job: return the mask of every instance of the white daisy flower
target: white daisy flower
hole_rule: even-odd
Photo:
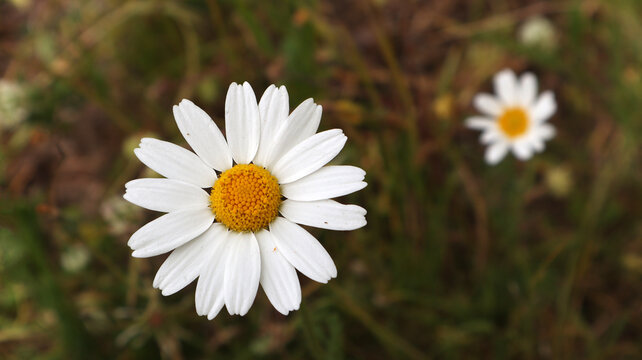
[[[27,93],[25,88],[18,83],[8,80],[0,78],[0,130],[14,128],[25,120],[28,115],[27,100]]]
[[[167,213],[145,225],[133,234],[128,243],[135,257],[150,257],[173,251],[158,270],[153,283],[166,296],[177,292],[198,278],[195,300],[197,314],[213,319],[225,305],[229,313],[243,315],[251,308],[260,283],[273,307],[284,315],[300,307],[301,289],[295,269],[317,282],[325,283],[338,274],[331,257],[319,242],[298,224],[334,230],[353,230],[364,226],[366,210],[356,205],[344,205],[330,199],[351,193],[366,187],[364,170],[351,166],[326,166],[342,149],[347,139],[341,130],[335,129],[316,133],[323,109],[308,98],[289,115],[289,98],[285,87],[269,86],[258,104],[251,86],[247,82],[242,85],[231,84],[226,97],[225,118],[227,141],[215,123],[204,111],[187,99],[172,108],[178,128],[195,153],[171,143],[144,137],[134,153],[145,165],[167,178],[136,179],[126,184],[125,199],[141,207]]]
[[[477,94],[474,99],[474,105],[484,115],[468,118],[466,122],[467,127],[483,131],[480,138],[482,144],[488,145],[485,155],[486,163],[493,165],[502,160],[510,149],[519,160],[527,160],[536,152],[544,151],[544,141],[549,140],[555,136],[555,128],[546,122],[556,112],[556,105],[554,94],[550,91],[546,91],[537,97],[537,80],[532,73],[524,73],[519,80],[513,71],[505,69],[496,74],[494,78],[494,86],[497,96],[486,94]]]

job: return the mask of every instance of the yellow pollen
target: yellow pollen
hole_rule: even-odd
[[[528,127],[529,123],[529,119],[527,114],[522,108],[517,107],[511,108],[505,110],[503,114],[499,117],[498,122],[500,129],[509,137],[513,138],[521,135],[525,133]]]
[[[210,197],[210,206],[217,220],[225,225],[230,229],[239,232],[250,231],[254,232],[267,227],[272,220],[278,215],[278,211],[281,201],[281,195],[278,181],[265,169],[253,164],[237,165],[222,173],[213,186]]]

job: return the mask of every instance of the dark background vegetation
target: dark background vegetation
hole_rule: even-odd
[[[0,118],[0,359],[164,358],[408,359],[543,359],[636,359],[642,351],[642,168],[640,140],[642,136],[642,3],[636,0],[538,1],[496,0],[215,1],[0,0],[0,75],[18,98]],[[183,98],[193,99],[223,126],[224,100],[228,83],[248,80],[259,94],[271,83],[288,86],[292,108],[309,96],[324,106],[322,129],[342,127],[350,139],[336,162],[364,167],[369,187],[344,199],[368,209],[368,226],[348,233],[312,230],[334,258],[340,274],[326,286],[302,278],[303,298],[301,309],[285,318],[274,311],[261,290],[247,317],[231,317],[224,311],[211,322],[194,313],[194,285],[165,299],[151,282],[165,256],[134,260],[125,242],[137,228],[158,215],[122,201],[125,181],[151,174],[132,154],[140,138],[149,135],[185,145],[171,116],[171,106]],[[464,119],[475,112],[470,104],[475,92],[491,90],[492,74],[505,68],[537,73],[542,88],[554,90],[560,108],[551,121],[559,132],[543,153],[524,163],[509,156],[496,167],[486,166],[477,133],[464,128]]]

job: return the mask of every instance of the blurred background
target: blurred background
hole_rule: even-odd
[[[300,359],[618,359],[637,358],[642,352],[642,105],[642,3],[635,0],[538,1],[494,0],[216,1],[0,0],[0,359],[271,358]],[[368,188],[341,200],[367,208],[368,226],[348,233],[311,229],[334,258],[340,274],[326,286],[301,277],[303,292],[302,308],[286,317],[275,312],[261,289],[247,317],[231,317],[224,311],[210,322],[194,313],[194,284],[167,298],[151,287],[153,276],[166,256],[134,260],[125,242],[135,230],[158,215],[123,201],[124,182],[152,174],[132,154],[141,137],[152,136],[186,146],[173,120],[171,106],[183,98],[193,99],[223,126],[225,92],[231,82],[249,81],[259,96],[270,83],[288,86],[292,108],[310,96],[324,107],[321,129],[341,127],[350,139],[335,163],[358,165],[367,171]],[[503,68],[536,73],[541,88],[555,91],[559,110],[550,121],[559,131],[543,153],[524,163],[509,156],[496,167],[486,166],[477,133],[462,126],[466,117],[475,114],[470,101],[478,91],[492,92],[492,75]]]

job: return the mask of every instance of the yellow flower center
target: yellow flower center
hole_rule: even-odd
[[[518,107],[514,108],[510,108],[505,110],[503,114],[499,117],[498,122],[500,129],[509,137],[513,138],[521,135],[525,133],[528,127],[529,123],[529,119],[527,113],[521,108]]]
[[[226,225],[229,229],[240,232],[247,231],[254,232],[267,227],[272,220],[278,215],[278,211],[281,200],[281,194],[278,182],[266,169],[252,164],[246,165],[237,165],[222,173],[213,186],[210,197],[211,208],[217,220]]]

